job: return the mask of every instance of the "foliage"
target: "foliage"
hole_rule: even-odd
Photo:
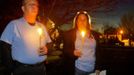
[[[114,26],[109,24],[110,23],[105,23],[103,28],[104,30],[104,34],[117,34],[117,28],[116,27],[112,27]]]
[[[130,12],[132,13],[127,13],[122,16],[121,19],[121,23],[120,27],[123,29],[126,34],[129,34],[134,35],[134,26],[133,28],[134,22],[134,13],[133,15],[134,12]]]

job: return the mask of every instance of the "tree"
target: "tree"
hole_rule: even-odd
[[[40,6],[40,11],[39,15],[43,17],[44,18],[48,17],[57,25],[61,25],[70,21],[72,21],[72,20],[74,17],[77,11],[82,10],[86,10],[86,11],[91,13],[98,12],[106,12],[104,13],[110,12],[117,8],[119,4],[124,3],[126,3],[130,1],[131,0],[39,0],[40,5],[39,8]],[[0,0],[0,9],[2,9],[2,11],[0,11],[0,14],[7,16],[8,15],[16,18],[21,16],[22,12],[20,8],[21,4],[21,0]]]
[[[72,20],[74,17],[77,11],[81,10],[85,10],[89,13],[100,12],[106,12],[104,13],[110,12],[117,8],[120,3],[126,3],[129,1],[127,0],[45,0],[44,3],[46,4],[42,4],[42,8],[43,7],[45,8],[44,13],[45,11],[45,15],[46,15],[54,21],[57,25],[61,25],[70,21],[72,21]]]
[[[111,27],[109,26],[108,28],[104,30],[104,34],[107,35],[111,35],[109,34],[113,35],[111,34],[116,35],[117,33],[117,28]]]
[[[134,13],[133,15],[134,11],[133,13],[128,13],[124,14],[121,18],[121,23],[120,27],[123,28],[123,29],[126,34],[130,34],[134,35],[134,26],[133,28],[134,22]]]
[[[111,34],[115,34],[116,36],[117,31],[117,27],[114,26],[116,25],[114,25],[109,22],[104,22],[103,25],[102,29],[104,34],[106,35]]]
[[[134,26],[133,28],[134,22],[134,13],[133,15],[134,12],[130,12],[125,14],[121,17],[121,23],[120,28],[122,28],[124,32],[124,35],[125,33],[128,37],[130,41],[130,46],[131,44],[131,40],[134,39]]]

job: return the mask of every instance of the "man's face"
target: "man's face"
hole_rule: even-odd
[[[23,4],[22,9],[24,13],[24,15],[29,16],[36,16],[38,13],[38,1],[36,0],[25,0],[24,5]]]

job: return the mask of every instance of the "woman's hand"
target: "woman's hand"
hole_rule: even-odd
[[[96,75],[100,75],[100,70],[95,70]]]
[[[74,50],[74,55],[80,57],[82,55],[81,50]]]

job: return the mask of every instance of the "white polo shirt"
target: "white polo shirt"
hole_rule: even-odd
[[[47,45],[45,44],[51,42],[51,40],[48,34],[46,29],[41,23],[37,22],[36,22],[34,26],[29,25],[23,17],[22,18],[15,20],[11,21],[7,26],[2,35],[0,40],[1,40],[10,44],[11,44],[12,54],[13,59],[19,62],[26,64],[35,64],[41,62],[43,62],[47,57],[46,55],[42,56],[39,56],[38,52],[40,41],[40,36],[37,30],[38,30],[39,27],[41,27],[43,31],[43,33],[41,37],[41,45]]]
[[[81,36],[79,31],[78,30],[76,34],[75,49],[77,50],[81,50],[82,51],[82,55],[75,61],[75,67],[83,71],[88,72],[92,72],[94,70],[95,66],[95,54],[96,42],[94,38],[92,37],[88,38],[90,37],[86,36],[84,37],[84,41],[82,44],[82,40],[83,38]]]

